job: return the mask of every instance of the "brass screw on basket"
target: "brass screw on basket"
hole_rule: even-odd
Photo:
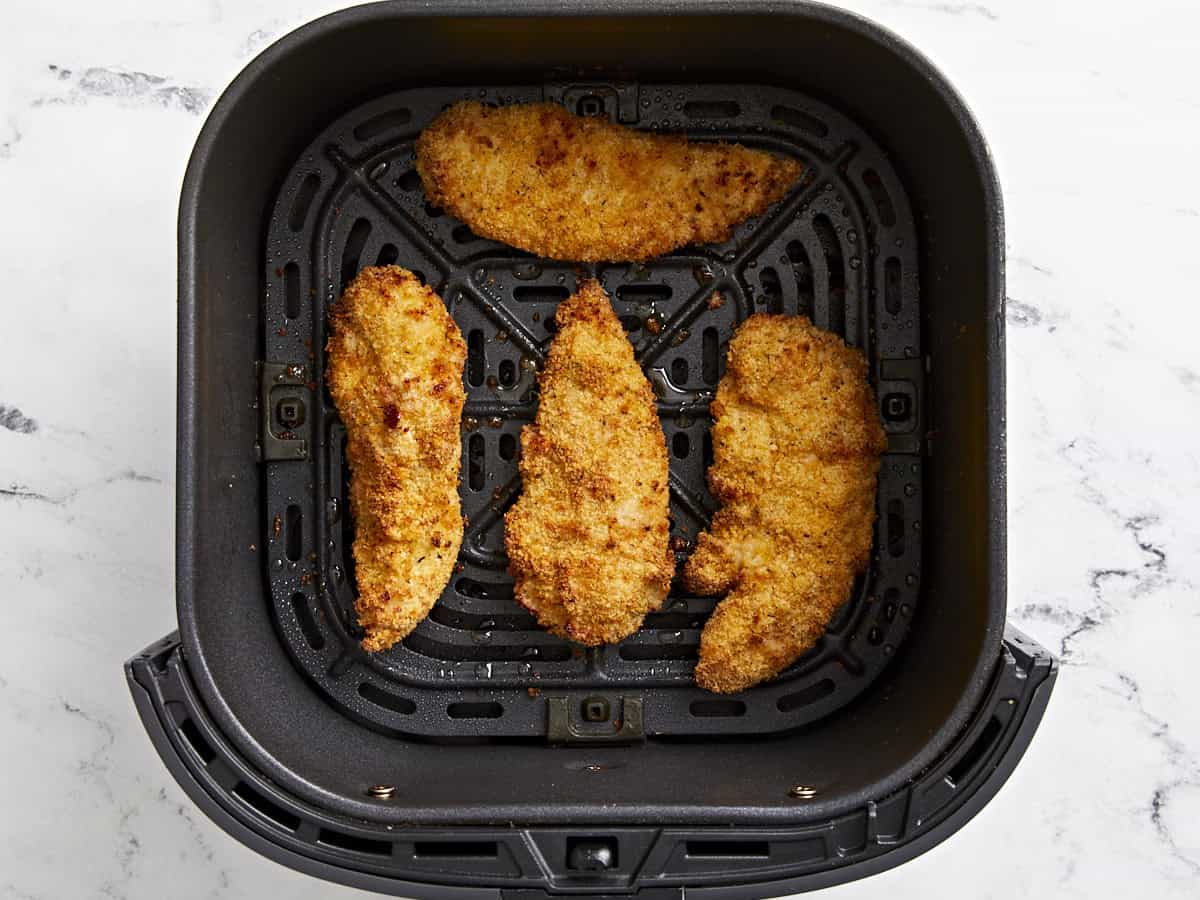
[[[803,785],[796,785],[787,792],[790,797],[801,799],[811,799],[816,796],[817,792],[815,788]]]
[[[383,784],[377,784],[368,788],[366,792],[368,796],[379,799],[389,799],[393,797],[396,789],[393,785]]]

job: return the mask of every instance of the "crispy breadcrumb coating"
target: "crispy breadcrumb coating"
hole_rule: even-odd
[[[800,162],[734,144],[690,143],[683,137],[640,132],[602,119],[572,115],[557,104],[543,103],[493,108],[468,100],[446,110],[423,131],[417,142],[417,167],[428,199],[467,224],[476,233],[547,258],[577,261],[642,261],[690,244],[726,241],[737,223],[760,214],[789,191],[804,169]]]
[[[356,568],[358,619],[366,634],[361,644],[368,652],[387,649],[407,635],[434,605],[448,581],[461,544],[463,527],[458,488],[461,459],[460,420],[465,398],[461,375],[466,356],[466,343],[440,298],[409,272],[395,265],[362,269],[329,314],[333,331],[328,343],[328,386],[348,433],[348,459],[352,472],[350,498],[357,525],[353,549]]]
[[[814,645],[852,588],[854,576],[866,566],[872,546],[877,469],[886,444],[863,354],[802,317],[758,314],[742,322],[730,343],[726,367],[712,405],[714,462],[708,473],[710,488],[722,504],[684,569],[687,586],[701,594],[727,593],[703,630],[696,679],[699,685],[715,692],[735,693],[776,675]]]
[[[506,541],[517,599],[550,631],[588,645],[617,642],[637,631],[646,613],[659,608],[669,589],[675,561],[669,548],[667,451],[652,389],[635,359],[633,349],[601,286],[589,280],[556,310],[558,329],[539,383],[541,399],[535,422],[522,430],[520,470],[524,482],[521,497],[506,516]]]

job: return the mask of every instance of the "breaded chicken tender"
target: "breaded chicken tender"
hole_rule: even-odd
[[[714,462],[708,474],[711,491],[722,505],[684,568],[687,587],[705,595],[727,593],[704,628],[695,675],[698,685],[715,692],[734,693],[773,677],[797,659],[821,637],[837,607],[847,599],[857,573],[867,565],[872,544],[877,470],[886,444],[863,354],[802,317],[758,314],[741,323],[730,344],[726,368],[712,405]]]
[[[521,434],[523,493],[506,517],[506,540],[516,597],[549,631],[588,645],[617,642],[638,630],[646,613],[659,608],[668,591],[675,561],[669,547],[668,456],[652,389],[635,359],[633,349],[601,286],[590,279],[556,309],[558,328],[539,382],[541,399],[536,418]]]
[[[328,386],[348,433],[347,453],[352,474],[350,498],[357,525],[353,549],[356,568],[358,620],[366,633],[361,645],[368,651],[386,650],[407,635],[430,611],[450,578],[464,532],[458,489],[461,460],[460,420],[465,398],[461,374],[466,356],[466,343],[440,298],[409,272],[395,265],[362,269],[329,314],[333,332],[328,342]]]
[[[785,195],[803,172],[801,162],[733,144],[689,143],[684,137],[641,132],[598,118],[574,116],[557,104],[543,103],[493,108],[469,100],[447,109],[424,130],[417,141],[417,166],[427,198],[467,224],[474,232],[547,258],[574,261],[642,261],[689,244],[726,241],[736,224],[760,213]]]

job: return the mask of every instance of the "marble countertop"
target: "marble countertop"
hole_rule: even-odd
[[[1062,656],[1062,670],[1049,712],[1014,777],[969,825],[939,847],[896,870],[827,892],[838,899],[1017,896],[1184,898],[1200,894],[1200,705],[1191,692],[1200,681],[1200,453],[1192,416],[1199,411],[1200,253],[1200,7],[1182,0],[1101,6],[1077,0],[856,0],[851,7],[898,31],[930,56],[962,91],[992,144],[1004,189],[1008,233],[1009,521],[1009,619]],[[130,702],[119,664],[131,653],[172,629],[175,406],[175,216],[183,168],[206,111],[222,87],[268,42],[334,6],[321,0],[184,0],[21,3],[8,7],[0,51],[0,264],[5,286],[0,333],[0,581],[7,589],[0,611],[0,786],[0,898],[368,897],[280,868],[226,836],[193,807],[155,755]]]

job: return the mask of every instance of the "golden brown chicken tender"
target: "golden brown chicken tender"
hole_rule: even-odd
[[[475,233],[548,258],[578,261],[624,261],[649,259],[685,245],[727,240],[737,222],[760,214],[786,194],[804,169],[798,161],[733,144],[689,143],[684,137],[640,132],[600,119],[574,116],[556,104],[544,103],[493,108],[468,100],[446,110],[423,131],[417,143],[417,168],[428,198],[470,226]]]
[[[457,487],[461,463],[460,419],[465,398],[461,374],[466,356],[466,343],[440,298],[409,272],[395,265],[362,269],[329,314],[333,332],[328,342],[328,386],[348,432],[348,458],[352,473],[350,496],[357,527],[353,548],[358,592],[355,609],[366,634],[361,644],[368,652],[387,649],[407,635],[429,612],[449,580],[464,532]]]
[[[668,530],[668,457],[653,393],[603,289],[594,281],[587,281],[557,309],[558,330],[539,381],[541,397],[536,420],[522,431],[520,470],[523,480],[523,494],[506,516],[506,541],[517,599],[550,631],[588,645],[619,641],[637,630],[647,612],[659,608],[667,593],[674,568]]]
[[[740,691],[776,675],[814,645],[851,589],[855,575],[866,566],[872,545],[877,469],[886,443],[862,353],[812,325],[807,318],[759,314],[741,323],[730,344],[726,369],[712,406],[714,463],[708,473],[710,488],[722,505],[685,566],[684,577],[689,588],[703,594],[728,592],[704,628],[695,675],[698,685],[723,694]]]

